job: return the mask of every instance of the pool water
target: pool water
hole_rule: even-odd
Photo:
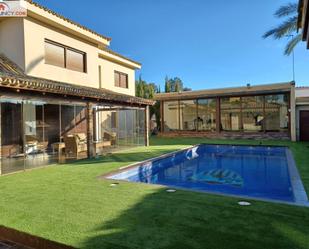
[[[220,193],[284,201],[293,202],[294,198],[289,174],[288,163],[286,152],[288,149],[284,147],[244,146],[210,145],[199,145],[192,148],[178,152],[163,158],[153,160],[125,170],[108,177],[110,179],[157,184],[193,190]]]

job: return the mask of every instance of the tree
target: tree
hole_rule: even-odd
[[[177,77],[171,78],[169,79],[166,75],[165,82],[165,92],[178,92],[183,91],[183,83],[181,79]]]
[[[148,83],[142,79],[140,75],[139,80],[136,81],[136,96],[139,97],[149,99],[153,99],[155,93],[159,93],[160,92],[160,88],[154,83]],[[160,102],[156,102],[153,106],[150,106],[150,117],[151,117],[155,114],[156,121],[158,129],[160,130],[160,124],[161,126],[160,119]]]
[[[298,9],[298,4],[296,3],[289,3],[289,4],[282,6],[275,12],[274,16],[277,18],[286,18],[286,20],[276,27],[271,29],[264,34],[263,37],[264,39],[269,37],[273,37],[275,39],[281,39],[283,38],[290,37],[290,38],[285,48],[284,54],[286,55],[290,55],[294,49],[297,44],[301,41],[301,34],[297,34]]]
[[[170,81],[166,75],[165,80],[165,90],[166,94],[167,92],[171,92],[171,88]]]

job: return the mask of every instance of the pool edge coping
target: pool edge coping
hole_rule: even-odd
[[[147,163],[159,160],[182,152],[186,150],[191,149],[200,145],[202,144],[195,144],[197,145],[192,145],[184,148],[182,149],[177,150],[155,157],[151,158],[141,161],[130,164],[126,166],[123,166],[115,170],[109,172],[105,174],[99,176],[98,178],[100,179],[104,178],[102,179],[114,180],[108,177],[117,174],[119,174],[125,171],[129,170],[133,168],[141,165]]]
[[[294,158],[292,151],[287,147],[285,151],[287,160],[289,176],[290,176],[290,181],[292,189],[295,199],[295,203],[305,206],[309,206],[309,203],[307,194],[305,189]]]

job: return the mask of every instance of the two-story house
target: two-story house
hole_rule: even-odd
[[[148,144],[148,106],[154,103],[151,101],[135,97],[135,70],[141,68],[141,64],[123,56],[109,49],[111,39],[101,35],[62,16],[38,4],[27,0],[27,17],[0,17],[0,24],[0,123],[1,127],[0,131],[1,159],[0,174],[48,164],[56,161],[65,159],[91,157],[104,152],[124,147]]]

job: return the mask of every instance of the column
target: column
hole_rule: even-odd
[[[296,117],[295,112],[296,112],[295,95],[295,83],[291,83],[290,101],[290,131],[291,139],[292,141],[296,141]]]
[[[95,153],[93,141],[93,123],[94,125],[93,116],[93,104],[89,102],[87,104],[87,140],[87,154],[88,158],[93,158],[95,155]]]
[[[150,120],[149,113],[149,106],[146,106],[145,109],[145,146],[149,146],[149,118]]]
[[[220,99],[218,96],[216,99],[216,133],[220,133],[221,131],[221,116],[220,103]]]

